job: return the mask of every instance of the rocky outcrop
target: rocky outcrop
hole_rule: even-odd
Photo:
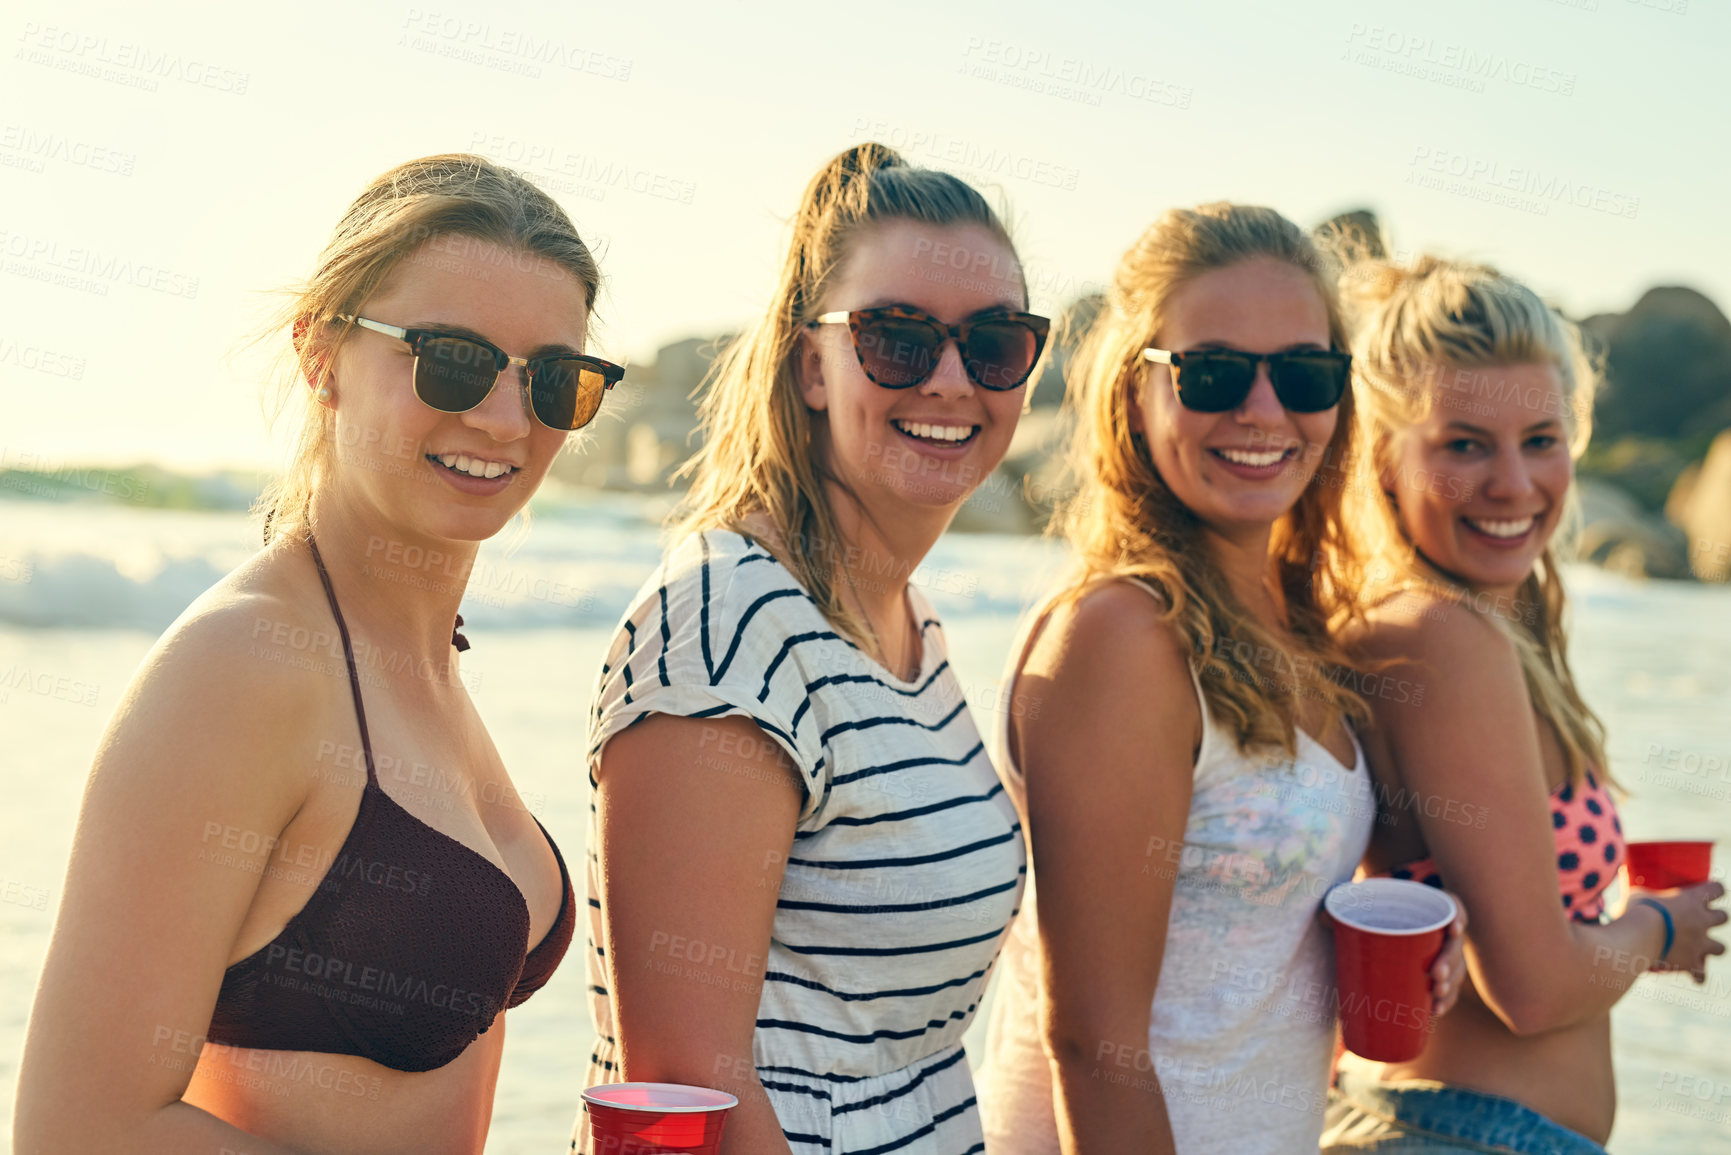
[[[1695,576],[1704,581],[1731,582],[1731,428],[1714,438],[1703,462],[1684,469],[1666,502],[1666,516],[1686,534],[1689,564]]]
[[[1577,485],[1582,524],[1573,544],[1573,556],[1632,577],[1689,578],[1688,540],[1679,528],[1651,513],[1618,487],[1593,478],[1579,478]]]
[[[1665,438],[1686,438],[1709,435],[1731,424],[1731,322],[1713,301],[1692,288],[1660,287],[1647,291],[1627,313],[1593,316],[1581,325],[1603,356],[1606,382],[1595,408],[1595,438],[1612,439],[1628,434]]]
[[[1036,407],[1021,418],[1004,461],[962,505],[951,527],[963,532],[1036,532],[1044,526],[1054,501],[1061,495],[1066,455],[1075,420],[1068,410]]]

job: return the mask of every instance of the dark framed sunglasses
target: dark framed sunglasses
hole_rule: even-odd
[[[955,340],[967,376],[976,386],[993,391],[1012,390],[1024,384],[1044,349],[1050,327],[1049,318],[1021,312],[990,312],[951,325],[913,306],[893,305],[870,309],[825,313],[807,325],[848,324],[857,358],[867,377],[883,388],[902,389],[922,384],[934,374],[946,342]]]
[[[1321,412],[1339,404],[1350,379],[1351,356],[1345,352],[1313,350],[1258,354],[1222,349],[1176,352],[1149,347],[1141,355],[1148,361],[1171,366],[1179,403],[1192,411],[1212,413],[1233,410],[1241,406],[1253,387],[1258,365],[1266,360],[1274,393],[1288,411],[1303,413]]]
[[[511,365],[524,366],[528,379],[528,408],[543,425],[563,431],[578,430],[595,417],[604,394],[623,378],[624,368],[602,359],[582,354],[563,353],[528,359],[512,357],[486,341],[431,329],[406,329],[355,315],[340,315],[338,319],[406,342],[414,353],[413,382],[416,395],[427,406],[444,413],[463,413],[478,407],[490,394],[502,373]]]

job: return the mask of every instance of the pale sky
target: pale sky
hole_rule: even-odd
[[[1731,169],[1722,145],[1731,108],[1731,19],[1722,0],[1461,0],[1450,4],[1325,0],[818,4],[521,2],[218,4],[23,0],[0,21],[0,466],[156,461],[182,469],[272,466],[280,455],[263,422],[257,359],[236,353],[273,290],[303,277],[348,202],[381,170],[421,154],[474,150],[541,176],[598,251],[607,283],[593,352],[642,362],[666,341],[740,327],[764,308],[798,194],[819,164],[846,145],[876,137],[920,162],[969,174],[1008,204],[1039,308],[1052,309],[1107,277],[1118,255],[1162,209],[1222,198],[1272,205],[1306,227],[1344,208],[1374,207],[1399,251],[1435,250],[1497,262],[1575,315],[1626,308],[1655,284],[1691,284],[1731,308],[1731,233],[1722,204]]]

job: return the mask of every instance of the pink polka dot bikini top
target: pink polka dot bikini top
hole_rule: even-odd
[[[1589,769],[1578,786],[1566,782],[1550,796],[1558,881],[1562,905],[1576,922],[1600,922],[1605,910],[1603,894],[1625,857],[1625,844],[1619,819],[1611,796]],[[1385,871],[1388,877],[1417,880],[1439,888],[1445,885],[1432,858],[1427,857]]]

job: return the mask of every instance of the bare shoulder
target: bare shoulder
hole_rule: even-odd
[[[321,597],[316,607],[284,570],[283,559],[266,550],[232,572],[194,601],[148,653],[121,700],[98,755],[98,772],[118,759],[134,770],[153,764],[165,773],[173,768],[191,774],[239,761],[252,768],[279,766],[286,778],[303,778],[311,763],[300,756],[311,749],[338,675],[346,688],[346,670],[339,637]]]
[[[148,656],[140,679],[168,675],[176,679],[221,684],[235,683],[238,692],[266,682],[282,692],[299,685],[315,686],[313,654],[329,654],[334,643],[337,658],[343,654],[333,618],[321,597],[316,607],[284,574],[286,559],[261,552],[198,597],[164,633]],[[291,660],[294,652],[306,653],[308,661]]]
[[[1098,582],[1073,598],[1068,598],[1052,609],[1046,624],[1029,653],[1023,672],[1031,675],[1061,669],[1097,671],[1100,676],[1132,675],[1189,678],[1189,662],[1178,631],[1165,619],[1162,605],[1144,589],[1124,579]]]
[[[1201,716],[1192,685],[1188,652],[1176,628],[1165,619],[1162,605],[1145,590],[1123,579],[1100,582],[1053,608],[1040,634],[1028,650],[1017,677],[1018,728],[1036,747],[1047,743],[1070,748],[1091,731],[1097,739],[1102,731],[1131,744],[1146,741],[1170,744],[1186,764],[1200,736]]]
[[[1440,672],[1482,667],[1488,663],[1506,665],[1517,661],[1513,645],[1491,621],[1442,591],[1419,589],[1405,590],[1375,607],[1343,639],[1348,646],[1372,660],[1408,660],[1420,662]]]

